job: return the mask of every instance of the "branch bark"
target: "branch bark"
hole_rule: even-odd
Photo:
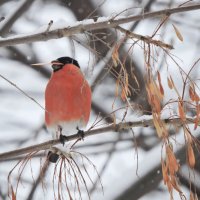
[[[152,127],[154,126],[153,119],[144,119],[146,120],[141,120],[133,122],[121,122],[117,124],[111,124],[107,126],[100,128],[96,129],[92,129],[84,132],[84,137],[86,137],[103,133],[113,131],[119,132],[120,131],[129,129],[135,127],[147,127],[151,126]],[[3,153],[0,154],[0,161],[2,161],[25,154],[33,152],[38,152],[42,150],[47,150],[51,148],[53,146],[60,143],[60,139],[55,139],[57,140],[49,140],[49,141],[23,148]],[[175,118],[171,119],[163,119],[163,121],[167,124],[169,124],[181,126],[183,122],[180,118]],[[80,139],[79,133],[67,136],[66,135],[65,142],[77,139]],[[187,118],[184,122],[185,125],[185,123],[189,124],[193,124],[196,120],[192,118]]]
[[[114,28],[119,25],[122,24],[135,21],[143,20],[149,18],[157,17],[165,15],[169,16],[169,15],[177,13],[191,11],[200,9],[200,3],[197,4],[194,4],[187,6],[173,8],[156,11],[133,16],[125,17],[113,17],[109,19],[107,18],[99,18],[96,23],[95,21],[91,19],[83,21],[80,22],[73,26],[69,26],[66,24],[55,28],[47,32],[47,30],[46,32],[47,27],[42,29],[36,33],[29,34],[25,35],[19,35],[4,39],[0,39],[0,47],[6,46],[10,46],[20,44],[35,42],[40,41],[46,41],[52,39],[56,39],[64,37],[72,36],[72,35],[85,32],[94,30],[110,28]]]

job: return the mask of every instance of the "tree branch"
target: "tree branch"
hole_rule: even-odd
[[[155,40],[150,37],[137,34],[123,28],[119,26],[118,26],[115,28],[123,33],[125,33],[127,37],[131,38],[135,38],[135,39],[143,41],[148,44],[151,44],[162,47],[162,48],[173,49],[173,46],[169,44],[167,44],[159,40]]]
[[[64,37],[72,36],[72,35],[85,32],[94,30],[110,28],[114,28],[119,25],[122,24],[130,22],[137,21],[149,18],[157,17],[165,15],[169,16],[169,15],[177,13],[195,10],[200,9],[200,3],[198,4],[194,4],[187,6],[161,10],[153,12],[145,13],[133,16],[118,17],[106,18],[103,17],[98,19],[96,23],[95,21],[91,19],[78,22],[74,25],[73,26],[69,26],[69,24],[55,25],[52,26],[52,30],[48,31],[45,30],[47,30],[47,26],[42,28],[36,33],[19,35],[11,37],[4,39],[0,39],[0,47],[5,46],[10,46],[14,45],[34,42],[41,41],[46,41],[52,39],[56,39]]]
[[[115,131],[117,132],[135,127],[145,127],[154,126],[153,119],[144,119],[146,120],[141,120],[133,122],[121,122],[117,124],[111,124],[105,127],[89,130],[84,132],[84,137],[89,137],[87,136],[95,135],[111,131]],[[0,161],[2,161],[6,160],[10,158],[17,157],[17,156],[33,152],[38,152],[42,150],[47,150],[51,148],[53,146],[60,143],[60,142],[59,138],[55,140],[49,140],[49,141],[23,148],[3,153],[0,154]],[[182,126],[183,122],[180,118],[175,118],[171,119],[163,119],[163,121],[167,124],[177,125]],[[80,139],[79,133],[67,136],[66,135],[65,142],[77,139]],[[192,118],[187,118],[184,122],[185,125],[185,123],[189,124],[193,124],[196,120]]]

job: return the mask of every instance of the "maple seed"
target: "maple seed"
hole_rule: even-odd
[[[183,36],[182,35],[178,29],[174,24],[172,24],[176,34],[177,38],[182,42],[183,42]]]
[[[182,102],[178,102],[178,106],[179,114],[180,118],[184,121],[186,121],[186,118],[183,106],[183,103]]]
[[[195,157],[193,149],[191,144],[189,144],[187,149],[188,153],[188,161],[190,168],[194,168],[195,164]]]

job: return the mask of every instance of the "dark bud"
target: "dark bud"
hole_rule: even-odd
[[[48,160],[53,163],[56,163],[59,158],[59,155],[55,153],[54,153],[51,151],[49,151],[48,154]]]

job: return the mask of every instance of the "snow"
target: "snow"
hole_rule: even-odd
[[[63,29],[74,28],[79,27],[79,26],[84,29],[84,26],[93,25],[97,25],[105,22],[109,24],[111,22],[108,20],[116,20],[125,19],[128,17],[123,15],[121,16],[115,16],[103,17],[99,17],[97,21],[95,23],[93,19],[88,19],[78,22],[80,21],[74,22],[70,22],[63,20],[59,20],[53,23],[48,32],[53,32],[57,30]],[[48,22],[47,24],[42,26],[36,30],[27,34],[20,34],[8,37],[9,38],[3,39],[5,38],[0,38],[0,42],[3,41],[1,42],[8,40],[12,40],[21,38],[26,37],[30,37],[30,35],[36,35],[41,34],[46,32],[48,27]],[[130,15],[129,17],[133,17],[136,15],[134,14],[135,15]],[[21,29],[19,26],[19,30],[23,30],[23,26]],[[52,19],[48,20],[51,21]],[[132,23],[131,21],[130,23]]]

